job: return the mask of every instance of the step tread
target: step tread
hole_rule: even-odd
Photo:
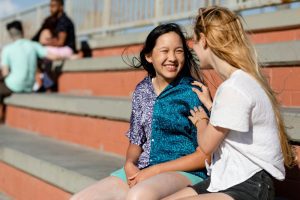
[[[11,128],[6,126],[0,126],[0,157],[2,161],[11,165],[48,182],[62,188],[67,191],[74,193],[79,191],[88,185],[109,175],[113,171],[123,166],[124,160],[122,157],[112,154],[101,152],[86,148],[81,147],[77,145],[66,143],[25,131]]]
[[[10,105],[35,109],[51,111],[56,112],[71,113],[71,114],[88,116],[126,121],[129,121],[130,117],[131,109],[131,99],[126,97],[105,97],[85,96],[67,95],[65,94],[52,93],[48,94],[14,94],[4,99],[5,104]]]
[[[12,200],[10,197],[5,194],[0,192],[0,200]]]

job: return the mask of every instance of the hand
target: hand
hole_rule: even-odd
[[[192,89],[197,95],[199,99],[209,111],[211,110],[212,106],[212,102],[210,93],[208,87],[201,83],[202,82],[194,81],[192,84],[192,85],[200,87],[202,89],[202,93],[199,89],[195,88],[192,88]]]
[[[209,120],[208,116],[207,115],[203,108],[200,105],[198,108],[196,107],[195,106],[193,110],[190,110],[191,116],[188,116],[188,117],[192,123],[193,123],[196,127],[198,122],[205,121],[206,125]]]
[[[139,172],[135,178],[136,183],[138,183],[144,180],[156,175],[160,173],[157,166],[154,165],[154,166],[149,167],[144,169]]]
[[[135,178],[140,171],[140,170],[134,163],[130,162],[126,162],[124,168],[126,174],[127,180],[127,182],[130,188],[134,186],[136,183]]]

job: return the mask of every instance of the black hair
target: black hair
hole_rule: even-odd
[[[178,24],[174,23],[168,23],[166,24],[162,24],[158,26],[151,31],[147,37],[139,56],[139,58],[134,57],[134,59],[131,65],[132,66],[136,68],[138,68],[143,67],[148,73],[148,74],[151,78],[156,76],[156,73],[153,64],[148,62],[146,59],[146,55],[150,54],[155,46],[156,44],[157,39],[162,35],[171,32],[175,32],[180,38],[182,42],[183,46],[185,60],[184,62],[184,66],[179,75],[186,76],[191,76],[196,79],[202,82],[203,82],[203,80],[200,75],[199,72],[198,67],[192,54],[187,44],[187,42],[184,34],[182,30]],[[139,62],[138,63],[134,62],[134,60],[138,60]]]
[[[51,1],[55,1],[59,3],[60,5],[64,6],[64,0],[53,0]]]
[[[7,31],[11,31],[9,30],[13,28],[16,29],[22,33],[23,33],[23,29],[21,21],[16,20],[14,21],[13,21],[7,24],[6,27]]]

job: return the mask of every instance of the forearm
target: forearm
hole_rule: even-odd
[[[201,150],[206,154],[212,154],[221,143],[227,135],[229,131],[229,130],[224,128],[218,127],[216,127],[212,126],[214,125],[208,124],[204,131],[200,132],[198,130],[198,144]]]
[[[9,73],[9,70],[7,66],[2,66],[1,71],[2,77],[6,77]]]
[[[126,159],[126,163],[128,162],[136,164],[139,158],[142,151],[141,147],[137,145],[133,144],[130,143],[127,150]]]
[[[171,171],[193,171],[201,169],[205,167],[205,160],[210,160],[210,155],[208,155],[204,154],[200,149],[193,153],[179,158],[175,160],[170,161],[163,163],[158,164],[154,166],[160,174],[161,173]]]

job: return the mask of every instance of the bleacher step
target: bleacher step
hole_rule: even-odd
[[[124,160],[122,157],[112,154],[105,153],[81,147],[77,145],[67,143],[40,136],[32,133],[22,131],[4,126],[0,126],[0,160],[5,163],[42,180],[58,187],[65,191],[72,193],[78,192],[87,186],[109,175],[113,171],[123,166]]]
[[[55,112],[69,113],[71,114],[104,118],[117,120],[124,121],[129,121],[131,109],[131,100],[127,97],[121,97],[117,98],[111,97],[80,96],[79,96],[50,93],[48,94],[14,94],[4,100],[6,105],[11,105],[33,109],[44,110]]]
[[[0,200],[13,200],[5,194],[4,194],[0,192]]]

